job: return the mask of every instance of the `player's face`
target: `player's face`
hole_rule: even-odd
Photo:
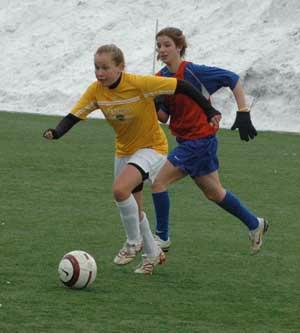
[[[177,60],[180,59],[180,48],[177,47],[174,41],[170,37],[166,36],[159,36],[156,41],[157,47],[157,51],[159,55],[160,60],[164,62],[165,64],[170,65],[175,61],[179,61]]]
[[[96,54],[94,59],[95,65],[95,75],[98,81],[104,86],[109,86],[113,84],[119,78],[120,74],[124,68],[124,66],[122,65],[116,65],[112,58],[112,55],[109,53],[103,53],[99,54]]]

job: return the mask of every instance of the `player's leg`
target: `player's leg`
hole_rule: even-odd
[[[171,243],[169,236],[169,218],[170,202],[168,193],[167,188],[170,184],[186,176],[186,174],[181,171],[179,167],[175,167],[168,159],[160,170],[153,183],[151,188],[152,192],[152,196],[156,214],[156,240],[160,247],[167,253]]]
[[[155,241],[149,225],[149,222],[146,215],[142,210],[142,202],[139,198],[139,193],[137,199],[140,209],[140,229],[143,240],[143,247],[144,253],[142,262],[140,266],[135,272],[138,273],[148,274],[152,274],[154,267],[158,264],[164,262],[165,256]],[[152,149],[141,149],[131,157],[128,163],[137,168],[141,173],[143,181],[152,183],[161,166],[167,158],[163,155],[159,154],[159,153]]]
[[[113,186],[113,193],[117,206],[119,209],[120,215],[126,234],[126,241],[114,260],[115,264],[124,265],[132,261],[136,257],[137,253],[141,251],[142,247],[142,240],[139,223],[139,209],[138,204],[132,192],[138,185],[142,183],[142,176],[139,170],[132,165],[128,165],[126,159],[116,159],[115,172],[116,177]]]
[[[143,241],[143,250],[146,255],[150,257],[154,257],[159,255],[160,252],[155,241],[154,240],[146,214],[143,210],[143,194],[142,190],[138,191],[138,193],[134,189],[133,194],[137,202],[139,210],[140,230],[141,236],[140,236]],[[143,183],[141,183],[137,188],[137,189],[141,189],[143,187]]]
[[[240,200],[231,193],[225,190],[221,184],[218,173],[219,163],[217,155],[218,142],[216,137],[215,136],[202,139],[200,139],[194,142],[189,143],[189,149],[193,151],[193,156],[186,163],[186,168],[195,182],[202,190],[206,197],[219,205],[219,206],[238,218],[251,230],[257,228],[258,224],[258,220],[254,214],[240,202]]]
[[[132,192],[132,193],[138,205],[139,216],[139,220],[141,220],[143,216],[144,199],[143,192],[143,183],[142,181]]]
[[[164,263],[166,258],[164,253],[155,241],[152,232],[150,228],[149,222],[145,213],[142,213],[143,216],[140,222],[140,228],[143,239],[143,251],[144,253],[142,257],[142,261],[138,268],[135,271],[135,273],[144,274],[152,274],[155,266]]]
[[[160,252],[155,241],[154,240],[146,214],[143,210],[143,192],[141,191],[135,192],[137,191],[132,191],[134,192],[133,194],[138,205],[139,213],[139,222],[141,237],[142,240],[143,238],[143,250],[145,254],[149,257],[153,257],[158,256]],[[140,189],[143,187],[143,183],[136,188]]]
[[[200,187],[205,195],[208,199],[213,201],[217,204],[222,208],[242,221],[246,225],[249,230],[249,235],[251,240],[252,248],[252,252],[254,253],[258,252],[262,244],[262,238],[268,227],[268,223],[265,219],[259,218],[247,207],[240,201],[240,199],[231,192],[225,190],[221,184],[219,177],[218,170],[211,173],[203,176],[199,176],[194,178],[195,183]]]

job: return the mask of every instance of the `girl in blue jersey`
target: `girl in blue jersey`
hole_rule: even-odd
[[[222,208],[238,218],[248,227],[252,250],[253,254],[258,252],[261,247],[263,235],[268,227],[267,221],[254,215],[234,194],[224,189],[220,181],[218,173],[219,164],[217,154],[217,142],[216,133],[219,126],[211,126],[208,122],[202,109],[191,100],[182,95],[175,96],[161,96],[157,101],[158,118],[162,122],[170,121],[169,125],[171,132],[176,138],[178,145],[169,155],[165,164],[156,178],[152,188],[154,204],[156,208],[156,239],[162,248],[167,250],[170,245],[170,240],[168,235],[169,213],[169,202],[167,186],[181,179],[187,175],[191,176],[196,184],[208,199],[213,201]],[[157,75],[185,80],[191,83],[209,98],[214,92],[223,87],[229,87],[234,95],[238,109],[232,130],[238,128],[241,139],[247,141],[254,138],[257,134],[250,117],[250,111],[247,106],[243,89],[238,75],[230,71],[220,68],[194,64],[183,60],[187,46],[186,40],[181,30],[172,27],[168,27],[158,32],[156,38],[158,57],[166,66],[161,69]]]

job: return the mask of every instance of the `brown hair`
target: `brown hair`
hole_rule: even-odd
[[[187,44],[186,39],[183,33],[180,29],[173,27],[166,27],[158,32],[156,35],[156,39],[161,36],[166,36],[172,39],[177,47],[181,49],[180,54],[181,58],[182,57],[186,54],[185,53],[187,46]],[[158,58],[159,60],[159,55]]]
[[[125,60],[124,55],[121,49],[119,48],[114,44],[107,44],[99,47],[96,52],[95,55],[99,55],[103,53],[110,53],[112,57],[112,59],[117,66],[121,65],[122,64],[125,68]]]

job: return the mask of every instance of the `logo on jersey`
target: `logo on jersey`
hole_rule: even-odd
[[[133,118],[133,116],[130,111],[131,110],[122,109],[121,111],[120,109],[118,110],[110,109],[112,110],[106,110],[104,111],[107,119],[112,120],[121,121],[125,121],[129,120]]]

